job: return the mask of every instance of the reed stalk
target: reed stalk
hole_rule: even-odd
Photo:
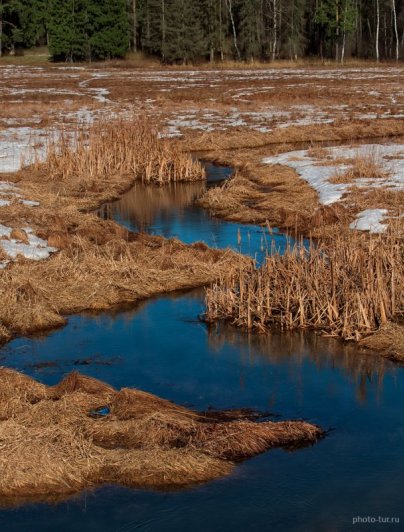
[[[264,264],[260,267],[250,264],[242,264],[238,270],[222,276],[206,293],[206,317],[207,321],[230,320],[234,325],[264,332],[274,325],[286,330],[305,328],[317,329],[328,335],[337,336],[347,340],[360,340],[389,322],[400,322],[404,316],[404,250],[402,233],[398,224],[385,235],[365,235],[352,231],[337,235],[332,243],[324,240],[312,245],[308,249],[301,244],[288,248],[282,256],[278,251],[268,255]]]
[[[118,174],[132,175],[136,179],[148,184],[162,185],[170,182],[202,180],[206,176],[200,162],[194,160],[171,141],[159,138],[157,129],[150,125],[146,117],[133,117],[131,118],[97,122],[89,126],[82,124],[77,126],[73,132],[63,130],[56,134],[50,134],[47,142],[45,162],[35,162],[36,169],[43,171],[51,178],[55,180],[81,179],[90,182]]]

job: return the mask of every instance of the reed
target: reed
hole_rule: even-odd
[[[43,171],[54,180],[80,179],[88,183],[117,174],[130,175],[135,179],[160,185],[172,182],[201,180],[206,176],[200,163],[192,159],[190,155],[186,154],[175,144],[159,137],[157,130],[143,116],[109,121],[102,120],[91,125],[79,124],[73,132],[64,130],[55,134],[50,132],[47,143],[45,162],[37,162],[34,167]]]
[[[352,183],[356,179],[373,179],[377,178],[384,179],[388,178],[390,174],[379,152],[374,152],[368,151],[367,153],[361,154],[357,154],[350,163],[350,167],[346,170],[339,173],[329,180],[334,183]]]
[[[283,329],[314,328],[326,334],[346,339],[358,341],[390,322],[397,322],[404,317],[404,256],[403,235],[398,224],[385,235],[364,235],[353,231],[340,233],[331,243],[325,240],[306,248],[301,244],[290,248],[282,255],[276,251],[267,257],[265,264],[259,268],[244,263],[238,270],[220,278],[206,293],[206,319],[210,321],[226,319],[238,326],[264,331],[275,324]]]

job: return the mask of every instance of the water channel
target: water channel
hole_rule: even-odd
[[[361,354],[353,347],[308,333],[256,335],[245,333],[223,324],[208,327],[197,319],[203,308],[203,289],[164,296],[113,312],[73,316],[64,328],[44,336],[16,339],[0,350],[0,364],[25,372],[47,384],[57,383],[65,373],[75,370],[102,379],[117,387],[136,387],[195,409],[247,407],[272,412],[276,419],[305,419],[331,430],[326,438],[314,446],[291,452],[275,450],[242,463],[231,477],[185,490],[161,493],[107,486],[58,504],[33,504],[0,510],[0,531],[46,531],[127,532],[135,530],[212,532],[277,530],[282,531],[344,531],[361,529],[352,522],[356,516],[387,516],[404,518],[401,492],[404,481],[404,425],[403,420],[404,386],[403,369],[377,356]],[[176,185],[168,188],[152,189],[137,185],[118,201],[104,207],[100,213],[132,229],[178,238],[187,243],[201,241],[216,247],[231,247],[261,260],[272,245],[281,250],[288,244],[285,235],[255,226],[245,226],[211,218],[208,212],[196,206],[195,201],[212,182],[226,178],[229,170],[208,165],[209,183]],[[381,525],[367,525],[365,530],[379,530]],[[397,525],[383,525],[383,530],[399,529]]]

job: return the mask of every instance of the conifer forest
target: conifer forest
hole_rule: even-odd
[[[187,64],[208,61],[268,61],[314,57],[341,62],[350,57],[374,60],[399,60],[404,53],[404,0],[0,0],[0,54],[21,53],[24,49],[39,45],[48,45],[54,61],[90,61],[124,57],[130,50],[159,58],[163,64]]]

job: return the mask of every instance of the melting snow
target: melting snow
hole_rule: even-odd
[[[324,148],[325,157],[312,157],[307,150],[294,151],[263,159],[263,163],[272,165],[279,164],[291,167],[318,192],[320,201],[325,206],[339,201],[353,184],[359,187],[381,187],[399,190],[404,190],[404,145],[385,145],[373,144],[354,147],[340,147]],[[329,179],[351,168],[350,163],[344,164],[338,164],[338,159],[347,160],[360,156],[365,156],[375,155],[389,175],[385,177],[354,179],[352,183],[331,183]],[[322,166],[325,161],[328,165]]]
[[[382,233],[386,231],[387,225],[381,223],[388,212],[386,209],[368,209],[363,211],[357,215],[357,219],[352,223],[351,222],[350,228],[353,229],[365,231],[369,231],[373,233]]]
[[[10,128],[0,132],[0,173],[9,172],[17,172],[21,167],[23,162],[26,164],[33,162],[34,158],[40,158],[44,156],[45,152],[45,148],[43,145],[43,136],[46,132],[40,129],[35,130],[29,127],[21,127],[19,128]],[[34,153],[33,146],[39,146]],[[29,155],[30,149],[32,153]]]
[[[0,246],[7,255],[12,259],[16,259],[19,254],[30,260],[40,260],[48,258],[50,254],[56,252],[58,248],[50,247],[46,241],[38,237],[34,234],[32,229],[28,227],[24,228],[26,234],[28,239],[28,243],[21,242],[16,239],[11,238],[12,228],[0,224],[0,237],[4,237],[0,241]],[[0,263],[0,268],[3,269],[11,261],[4,261]]]

